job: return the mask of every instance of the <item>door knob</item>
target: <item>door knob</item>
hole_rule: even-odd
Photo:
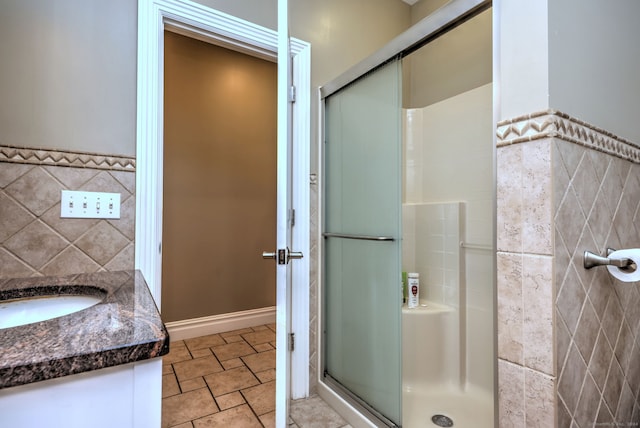
[[[288,260],[295,259],[302,259],[303,257],[303,253],[301,252],[296,252],[290,251],[292,252],[288,252],[288,257],[287,255]]]
[[[303,252],[292,252],[287,248],[285,249],[280,249],[276,252],[263,252],[261,256],[265,259],[277,259],[279,265],[289,264],[287,263],[292,259],[299,259],[303,258]]]

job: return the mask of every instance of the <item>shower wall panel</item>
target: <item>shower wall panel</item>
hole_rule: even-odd
[[[460,210],[462,203],[434,203],[430,204],[403,204],[403,240],[402,251],[403,271],[420,273],[420,299],[443,304],[456,308],[460,308],[460,275],[462,274],[460,260],[460,249],[461,225]]]
[[[473,358],[467,358],[466,365],[467,381],[489,391],[493,390],[493,371],[486,368],[493,367],[493,352],[487,349],[493,342],[494,278],[493,265],[493,191],[492,84],[487,84],[425,107],[404,110],[403,162],[404,184],[403,203],[410,204],[464,202],[460,209],[461,226],[459,240],[470,248],[460,249],[464,288],[461,292],[465,308],[466,349],[473,354]]]

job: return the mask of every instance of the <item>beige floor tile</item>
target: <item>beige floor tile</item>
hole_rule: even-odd
[[[226,410],[230,408],[238,406],[246,403],[242,394],[238,391],[229,394],[223,395],[216,398],[216,402],[221,410]]]
[[[258,344],[254,346],[254,348],[258,353],[263,352],[275,349],[268,343],[261,343],[263,344]]]
[[[243,341],[244,342],[236,342],[219,346],[213,347],[212,349],[217,358],[221,361],[227,360],[255,353],[255,351],[250,345]]]
[[[263,371],[269,369],[276,369],[276,350],[262,352],[261,353],[245,356],[241,358],[250,370],[255,373]]]
[[[228,410],[193,421],[195,428],[262,428],[261,424],[255,415],[247,405],[243,405]]]
[[[273,411],[260,416],[258,417],[265,428],[275,428],[275,411]]]
[[[228,337],[233,336],[237,336],[245,333],[249,333],[253,331],[251,328],[242,328],[244,329],[239,329],[230,331],[228,332],[220,333],[220,336],[226,339]]]
[[[182,393],[178,385],[175,375],[172,372],[171,374],[163,375],[162,380],[162,398],[164,398]]]
[[[239,335],[234,335],[232,336],[228,336],[223,339],[228,343],[241,342],[245,340]]]
[[[318,396],[313,396],[307,399],[292,401],[290,407],[290,415],[292,420],[301,428],[338,428],[346,426],[347,422],[330,407]]]
[[[205,382],[203,377],[195,377],[197,378],[188,379],[183,381],[179,384],[182,391],[182,392],[186,392],[206,387],[207,386]]]
[[[191,354],[193,358],[199,358],[207,356],[213,355],[212,351],[208,348],[203,348],[205,349],[201,349],[191,350]]]
[[[223,371],[223,369],[215,357],[211,356],[209,357],[204,357],[186,361],[178,362],[173,365],[178,381],[182,382],[185,380],[207,375],[210,374]]]
[[[171,343],[171,351],[163,360],[163,412],[162,427],[181,428],[234,427],[275,427],[275,327],[275,323],[260,326],[200,337]],[[290,418],[289,428],[309,428]],[[309,425],[319,427],[324,425]]]
[[[275,381],[270,382],[242,390],[242,393],[248,403],[257,415],[262,415],[275,410]]]
[[[185,346],[175,346],[172,344],[170,344],[170,351],[167,355],[163,356],[163,364],[167,365],[168,364],[173,364],[177,362],[188,360],[192,359],[192,357],[188,350]]]
[[[253,346],[264,343],[275,342],[276,338],[275,336],[275,332],[269,329],[265,329],[260,331],[242,334],[242,336],[249,344]]]
[[[215,397],[257,385],[261,382],[252,374],[250,370],[244,367],[237,368],[205,376],[205,380]]]
[[[233,359],[222,361],[221,363],[225,370],[228,370],[233,368],[240,367],[244,366],[244,364],[240,358],[233,358]]]
[[[191,351],[208,348],[215,346],[221,345],[226,343],[222,337],[218,334],[209,335],[188,339],[184,341],[188,349]]]
[[[197,390],[166,398],[162,400],[162,428],[170,427],[209,415],[218,412],[218,408],[207,388]]]
[[[261,383],[265,383],[276,379],[276,370],[274,369],[271,369],[260,372],[258,372],[254,373]]]

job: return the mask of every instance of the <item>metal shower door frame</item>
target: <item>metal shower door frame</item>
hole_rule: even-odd
[[[406,56],[494,5],[492,0],[453,0],[426,17],[398,36],[374,53],[318,89],[319,99],[319,136],[318,171],[324,171],[325,111],[325,101],[331,95],[384,65],[393,58]],[[371,426],[390,426],[387,422],[370,413],[365,416],[367,410],[345,394],[336,391],[336,387],[325,381],[323,373],[325,367],[323,334],[319,334],[318,341],[318,393],[323,399],[344,416],[351,415],[346,420]],[[318,283],[320,287],[318,294],[319,305],[318,322],[321,330],[324,325],[324,268],[320,268],[318,275]],[[321,249],[319,266],[324,266],[324,248],[321,229],[318,238]],[[323,199],[326,191],[324,176],[319,176],[319,190]],[[320,209],[320,225],[324,225],[323,209]],[[324,200],[319,203],[323,206]]]

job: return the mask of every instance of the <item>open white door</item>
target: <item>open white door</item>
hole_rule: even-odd
[[[310,116],[307,108],[310,104],[310,45],[289,37],[288,0],[278,0],[278,77],[277,178],[277,250],[262,255],[275,260],[277,264],[276,401],[276,427],[288,426],[289,400],[307,397],[309,388],[308,366],[309,362],[309,264],[308,260],[309,242],[309,138]]]
[[[278,94],[277,159],[277,249],[263,253],[263,258],[275,259],[277,274],[276,296],[277,310],[276,335],[276,412],[275,427],[288,426],[289,400],[306,397],[308,393],[308,300],[309,266],[304,254],[308,252],[309,220],[309,184],[307,179],[309,175],[308,112],[295,106],[294,73],[300,82],[301,95],[297,105],[308,105],[308,65],[310,60],[308,47],[298,55],[292,53],[292,45],[299,42],[289,38],[288,23],[288,0],[278,0]],[[292,373],[307,373],[294,383],[292,379]],[[296,216],[306,223],[294,227]],[[293,283],[299,285],[295,290]],[[294,355],[294,342],[299,342],[295,347]],[[296,329],[301,332],[297,336]]]
[[[277,330],[276,427],[287,426],[289,400],[308,396],[309,385],[309,266],[307,257],[287,263],[288,258],[297,256],[290,249],[308,254],[309,246],[310,86],[310,44],[296,39],[290,39],[288,33],[288,0],[278,0],[278,33],[188,0],[138,0],[138,91],[135,265],[145,276],[157,305],[161,305],[163,142],[163,33],[167,27],[182,34],[260,57],[272,60],[277,52],[278,70],[278,166],[277,240],[274,254],[277,265]],[[295,352],[290,351],[290,334],[295,334]],[[292,80],[297,87],[296,101],[292,103]],[[293,227],[294,210],[297,224]],[[280,253],[285,263],[279,264]]]
[[[282,427],[288,425],[289,401],[291,394],[291,312],[292,278],[289,259],[303,258],[303,253],[291,252],[292,238],[291,228],[293,215],[291,183],[292,171],[292,142],[291,133],[292,115],[291,108],[292,66],[288,27],[288,0],[278,0],[278,102],[277,148],[277,250],[272,253],[266,253],[262,256],[271,256],[277,263],[277,279],[276,292],[277,312],[276,335],[276,415],[275,426]]]

